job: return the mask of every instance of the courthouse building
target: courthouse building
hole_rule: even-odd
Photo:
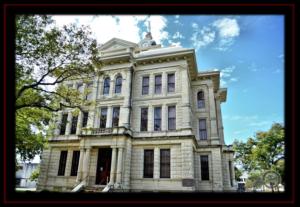
[[[64,84],[83,92],[87,86],[93,91],[85,97],[96,104],[89,106],[83,106],[84,110],[75,116],[71,108],[59,112],[55,120],[56,128],[53,137],[49,139],[48,147],[43,151],[37,190],[61,191],[66,192],[81,190],[92,191],[118,191],[141,192],[150,191],[154,192],[167,191],[231,191],[235,189],[235,179],[233,161],[233,152],[230,146],[225,146],[221,110],[221,103],[226,101],[227,90],[220,87],[220,71],[198,71],[194,49],[188,49],[180,47],[162,47],[156,44],[149,32],[144,39],[138,44],[115,38],[102,45],[99,50],[99,57],[104,65],[99,69],[103,72],[88,83],[84,83],[80,81],[70,81]]]

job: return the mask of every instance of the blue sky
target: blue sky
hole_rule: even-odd
[[[58,26],[74,22],[80,25],[89,25],[95,37],[99,43],[104,43],[114,37],[136,42],[140,41],[148,30],[148,21],[150,21],[152,35],[156,42],[166,47],[171,44],[188,48],[196,48],[198,71],[221,70],[221,87],[228,88],[227,102],[222,103],[222,110],[225,140],[226,144],[231,144],[234,139],[244,140],[254,135],[256,131],[269,129],[274,121],[284,123],[284,16],[278,15],[171,15],[131,16],[54,16]]]

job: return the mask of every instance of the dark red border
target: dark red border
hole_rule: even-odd
[[[75,4],[4,4],[3,9],[3,29],[4,33],[3,38],[3,54],[4,59],[3,64],[3,93],[4,97],[3,112],[3,127],[4,125],[3,134],[3,160],[4,166],[3,181],[3,186],[4,204],[45,204],[43,203],[56,204],[60,203],[63,204],[93,204],[97,203],[108,204],[140,204],[144,203],[155,204],[161,203],[163,204],[167,203],[172,204],[181,204],[185,203],[190,204],[222,204],[226,203],[231,204],[265,204],[269,203],[278,204],[295,204],[295,185],[296,181],[295,170],[295,147],[296,143],[295,139],[296,135],[295,133],[296,109],[296,99],[295,95],[296,81],[296,74],[295,70],[296,66],[295,60],[296,48],[295,49],[296,41],[295,33],[296,31],[296,23],[295,4],[283,3],[269,3],[255,4],[247,3],[243,4],[235,3],[222,4],[218,3],[212,4],[207,3],[181,4],[183,3],[171,4],[165,3],[159,4],[148,3],[144,4]],[[219,200],[211,201],[174,201],[170,200],[160,201],[147,200],[139,201],[125,201],[127,200],[119,201],[64,201],[55,201],[51,200],[37,201],[13,201],[7,200],[6,190],[7,186],[6,177],[7,179],[6,170],[7,163],[6,160],[6,112],[6,68],[7,70],[6,59],[6,11],[8,7],[48,7],[46,6],[57,7],[107,7],[117,6],[126,7],[143,7],[147,6],[158,7],[164,7],[169,6],[180,7],[203,6],[201,7],[216,6],[228,7],[245,6],[249,7],[254,6],[258,6],[262,7],[266,6],[279,7],[287,7],[291,9],[292,17],[292,52],[291,56],[292,66],[292,111],[295,113],[292,113],[292,144],[291,148],[292,156],[292,182],[292,193],[291,200],[274,201],[270,200],[256,201],[242,201],[238,200],[234,201]]]

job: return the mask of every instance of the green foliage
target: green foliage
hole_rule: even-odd
[[[235,151],[235,161],[240,167],[242,171],[250,173],[254,171],[258,171],[261,172],[269,170],[273,170],[277,172],[284,178],[284,126],[278,123],[274,123],[271,128],[271,129],[265,132],[257,132],[255,138],[250,138],[245,142],[234,140],[233,147]]]
[[[95,76],[98,71],[95,70],[94,63],[102,64],[97,59],[97,42],[91,36],[90,28],[83,26],[69,25],[59,29],[55,26],[54,21],[51,16],[43,15],[17,15],[15,24],[16,32],[15,48],[16,56],[15,66],[16,70],[15,106],[16,112],[16,153],[20,155],[22,160],[28,160],[33,159],[35,155],[40,154],[47,141],[47,137],[53,132],[53,124],[48,120],[51,120],[50,112],[58,111],[66,107],[75,108],[79,108],[83,105],[91,104],[85,100],[84,95],[80,93],[75,89],[65,86],[64,83],[69,80],[80,80],[84,82]]]
[[[16,111],[16,153],[20,155],[23,161],[33,159],[35,155],[40,154],[43,148],[43,146],[46,141],[44,134],[46,133],[46,126],[48,125],[50,117],[50,113],[46,110],[35,108],[24,108]]]
[[[54,22],[50,16],[42,15],[17,15],[16,19],[16,108],[17,110],[24,107],[33,107],[44,108],[53,111],[57,111],[64,107],[78,107],[79,101],[74,102],[74,100],[79,100],[84,101],[81,94],[70,88],[64,89],[57,85],[68,80],[80,79],[86,81],[95,75],[96,71],[93,63],[97,53],[97,42],[91,36],[90,28],[83,26],[79,27],[74,24],[62,27],[64,29],[59,29],[55,26]],[[63,102],[56,100],[64,100]]]
[[[236,167],[234,167],[235,175],[236,180],[239,180],[237,181],[241,180],[241,177],[243,173],[241,170]]]
[[[38,178],[40,173],[40,169],[38,167],[37,169],[33,171],[29,179],[31,180],[29,181],[37,181]]]

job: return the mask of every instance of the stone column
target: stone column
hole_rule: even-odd
[[[120,119],[121,121],[120,126],[125,126],[123,127],[129,128],[130,122],[130,114],[131,96],[130,98],[131,91],[132,73],[132,68],[130,68],[127,72],[126,79],[125,79],[126,81],[123,85],[124,79],[122,82],[122,94],[124,97],[124,102],[123,107],[120,108]]]
[[[164,105],[162,105],[161,122],[162,120],[161,127],[162,131],[167,131],[168,129],[168,106]]]
[[[107,110],[107,119],[106,126],[107,128],[111,128],[112,126],[112,120],[113,110],[112,106],[109,106]]]
[[[101,79],[99,80],[99,84],[98,97],[99,99],[102,98],[103,94],[103,86],[104,80],[103,82],[103,77],[98,79]]]
[[[213,191],[222,191],[223,189],[223,180],[222,161],[222,157],[220,148],[217,148],[212,150],[212,162],[211,167],[212,165],[212,170],[209,172],[212,172],[212,185]]]
[[[57,112],[57,115],[55,125],[54,135],[59,136],[60,134],[60,127],[62,119],[62,115],[63,113],[64,112],[61,111]]]
[[[77,177],[76,181],[77,183],[81,182],[82,178],[82,171],[84,156],[84,149],[82,146],[80,149],[80,155],[78,167],[77,173]]]
[[[85,153],[83,163],[83,178],[82,178],[86,185],[87,185],[87,179],[89,172],[89,167],[90,157],[90,153],[91,147],[87,147],[85,151]]]
[[[83,119],[83,112],[80,111],[78,117],[77,125],[76,130],[76,135],[79,135],[81,132],[82,123]]]
[[[98,83],[98,79],[96,76],[94,80],[93,79],[92,92],[92,101],[95,101],[97,99],[97,95]]]
[[[154,79],[154,75],[152,74],[150,74],[149,79],[149,95],[151,95],[151,97],[154,93],[154,86],[155,82]]]
[[[230,158],[231,156],[230,162],[231,160],[231,167],[230,165],[232,174],[231,176],[233,177],[231,177],[233,185],[234,186],[230,186],[232,187],[236,186],[235,177],[235,173],[234,166],[233,162],[234,164],[233,157],[231,154]]]
[[[182,100],[182,128],[185,129],[190,129],[190,133],[192,133],[191,130],[191,112],[190,93],[190,89],[188,73],[186,66],[183,66],[185,67],[181,69],[181,82]]]
[[[114,80],[112,79],[110,79],[110,85],[108,97],[112,97],[114,93],[114,89],[113,91],[114,87]]]
[[[154,163],[153,178],[155,179],[159,179],[160,177],[160,149],[157,147],[155,147],[154,150]]]
[[[224,144],[224,140],[223,125],[222,120],[221,107],[220,103],[221,104],[219,99],[216,99],[216,108],[217,116],[218,128],[218,132],[220,133],[218,133],[221,144]]]
[[[210,139],[213,141],[210,143],[215,144],[219,144],[219,139],[217,129],[216,111],[215,104],[215,97],[212,84],[211,86],[210,84],[208,91],[209,91],[209,101],[210,109],[209,107],[210,119],[210,124],[211,134]]]
[[[167,76],[166,72],[163,72],[162,75],[162,91],[161,91],[163,96],[166,96],[167,92]]]
[[[122,174],[123,168],[122,170],[123,162],[123,149],[124,148],[120,147],[119,146],[118,151],[117,167],[116,180],[117,185],[120,185],[122,182]]]
[[[114,180],[116,168],[116,161],[117,155],[116,157],[117,152],[117,148],[116,147],[112,147],[112,158],[111,165],[110,174],[110,178],[109,185],[113,185],[114,184]]]
[[[148,110],[148,124],[147,128],[148,126],[148,131],[153,131],[154,129],[154,107],[151,105],[149,105]],[[140,130],[139,128],[138,130]]]
[[[66,127],[66,130],[65,135],[69,135],[70,133],[72,121],[72,112],[70,111],[69,110],[68,115]]]

